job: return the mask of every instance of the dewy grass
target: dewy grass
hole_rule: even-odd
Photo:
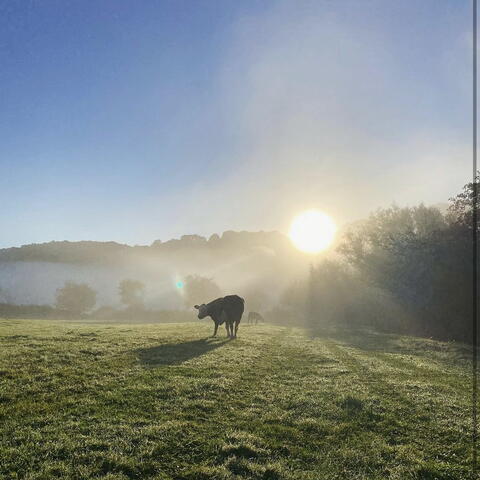
[[[0,322],[0,414],[1,418],[0,479],[21,479],[261,479],[470,479],[471,440],[469,356],[460,345],[389,335],[356,332],[355,336],[309,337],[301,330],[282,327],[241,325],[238,340],[210,339],[211,324],[102,325],[60,322],[4,320]]]

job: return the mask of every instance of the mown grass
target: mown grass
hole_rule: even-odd
[[[282,327],[241,325],[238,340],[210,339],[210,323],[133,325],[107,325],[35,321],[0,320],[0,479],[159,479],[305,479],[471,479],[471,372],[468,351],[459,345],[367,332],[346,336],[308,337],[302,330]]]

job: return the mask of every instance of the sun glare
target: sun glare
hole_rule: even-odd
[[[336,231],[336,227],[332,219],[327,215],[317,210],[313,209],[304,212],[295,217],[290,227],[289,236],[294,245],[300,250],[306,253],[310,253],[315,254],[327,248],[332,243]]]

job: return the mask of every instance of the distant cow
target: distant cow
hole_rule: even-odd
[[[264,318],[260,313],[252,311],[250,311],[248,316],[248,320],[247,323],[249,324],[253,324],[255,321],[255,324],[258,324],[260,322],[265,322]]]
[[[219,326],[225,323],[228,338],[236,338],[238,329],[244,310],[244,299],[236,295],[229,295],[222,298],[219,298],[207,304],[195,305],[195,307],[198,311],[198,318],[201,319],[210,316],[215,323],[213,336],[215,337]]]

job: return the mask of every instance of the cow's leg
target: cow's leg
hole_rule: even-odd
[[[230,337],[229,325],[228,322],[225,322],[225,326],[227,334],[227,337]]]
[[[239,325],[239,323],[241,322],[237,321],[235,323],[235,329],[234,338],[238,337],[237,336],[237,333]]]
[[[218,324],[219,323],[215,322],[214,327],[214,332],[212,336],[215,337],[217,333],[218,328]]]

